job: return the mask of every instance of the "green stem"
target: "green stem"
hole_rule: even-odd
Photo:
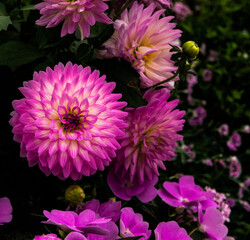
[[[146,88],[146,90],[150,89],[151,88],[156,88],[156,87],[165,83],[173,79],[178,75],[179,71],[179,68],[174,74],[174,75],[165,80],[162,81],[153,85],[153,86]]]
[[[189,233],[189,236],[191,236],[194,232],[198,230],[199,228],[198,227],[194,229]]]
[[[129,5],[133,0],[128,0],[123,7],[117,14],[114,18],[113,21],[114,21],[119,18],[122,13]]]

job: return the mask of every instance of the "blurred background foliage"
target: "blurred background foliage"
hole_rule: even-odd
[[[231,222],[227,224],[230,235],[238,239],[246,240],[250,239],[250,232],[249,213],[238,202],[238,192],[240,184],[250,175],[250,135],[241,132],[242,127],[250,123],[250,51],[250,35],[249,22],[250,0],[237,1],[229,0],[186,0],[185,3],[189,6],[193,13],[181,21],[176,18],[177,28],[182,30],[181,44],[191,39],[204,49],[198,56],[198,60],[192,63],[192,69],[196,73],[198,83],[194,87],[193,91],[194,105],[189,105],[187,99],[187,82],[183,81],[178,84],[178,89],[174,91],[171,98],[180,98],[179,108],[186,110],[186,122],[183,132],[184,140],[176,150],[177,160],[166,164],[167,171],[161,173],[159,187],[164,180],[171,180],[176,181],[175,177],[177,173],[194,175],[196,183],[203,187],[207,185],[224,193],[236,200],[236,206],[232,208]],[[60,62],[65,63],[69,61],[100,70],[101,74],[107,74],[107,81],[115,81],[117,85],[116,92],[121,92],[129,107],[137,107],[145,104],[140,92],[137,72],[126,62],[115,59],[105,60],[97,60],[95,54],[101,45],[113,32],[112,26],[108,26],[98,23],[92,27],[90,37],[81,41],[78,33],[60,38],[61,25],[50,29],[35,25],[35,21],[40,17],[39,12],[33,6],[40,1],[24,0],[2,0],[0,4],[0,66],[2,85],[1,103],[2,110],[1,123],[0,176],[1,180],[0,197],[6,196],[10,198],[14,210],[12,222],[0,227],[0,239],[32,240],[35,235],[54,230],[52,226],[47,227],[40,223],[43,219],[42,210],[64,209],[68,206],[64,199],[64,191],[74,181],[70,180],[62,181],[52,176],[47,177],[36,167],[28,168],[27,160],[19,157],[19,144],[12,140],[11,128],[8,123],[12,109],[11,102],[22,97],[18,89],[24,81],[31,80],[34,71],[44,70],[48,67],[53,67]],[[152,203],[142,204],[135,199],[125,204],[142,213],[146,220],[150,222],[151,229],[155,228],[159,221],[164,221],[171,210],[157,198]],[[97,198],[102,202],[113,196],[106,183],[106,170],[88,178],[84,178],[77,183],[84,187],[87,199]],[[218,133],[218,128],[222,123],[227,123],[230,129],[230,133],[239,132],[242,138],[242,144],[237,152],[230,151],[226,144],[228,137],[221,137]],[[242,175],[237,179],[230,177],[228,167],[223,168],[217,161],[222,160],[226,162],[230,155],[236,155],[242,165]],[[201,126],[191,127],[188,122],[196,106],[203,106],[207,112],[207,116]],[[191,157],[182,150],[184,145],[193,144],[193,151],[197,154],[191,163],[187,160]],[[209,69],[214,73],[211,82],[204,82],[202,76],[204,69]],[[206,159],[213,160],[213,166],[207,166],[202,163]],[[244,197],[244,201],[250,202],[249,190]],[[171,9],[167,9],[166,14],[176,14]],[[216,53],[216,58],[211,57],[211,51]]]

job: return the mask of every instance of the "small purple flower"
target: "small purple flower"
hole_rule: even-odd
[[[32,240],[63,240],[60,238],[58,238],[56,234],[48,234],[46,235],[44,234],[40,236],[34,236],[36,237]],[[80,238],[79,240],[81,240]]]
[[[176,14],[176,18],[182,20],[184,20],[187,16],[188,15],[192,15],[193,13],[189,7],[185,4],[181,2],[176,2],[178,3],[175,3],[172,9],[173,9],[173,10]]]
[[[226,202],[230,208],[234,207],[235,205],[235,200],[232,198],[228,198],[227,197]]]
[[[168,222],[163,222],[159,223],[157,227],[154,232],[155,234],[155,240],[192,240],[192,238],[188,236],[188,235],[185,229],[178,226],[180,225],[174,221],[170,221]]]
[[[187,99],[189,104],[192,105],[193,103],[192,92],[193,94],[193,87],[196,83],[197,85],[197,76],[193,74],[187,74],[187,84],[188,82],[187,91]]]
[[[239,198],[243,198],[244,194],[243,193],[244,191],[248,191],[249,185],[250,187],[250,177],[248,177],[240,186],[238,194]]]
[[[7,223],[11,222],[12,218],[12,213],[13,209],[9,199],[6,197],[2,197],[4,198],[0,198],[0,225],[3,225],[3,223]]]
[[[188,154],[190,158],[186,160],[189,162],[192,162],[196,155],[196,153],[190,149],[194,148],[193,147],[193,144],[188,144],[190,145],[184,145],[182,146],[182,150],[187,154]]]
[[[132,208],[127,207],[122,209],[122,213],[120,219],[120,236],[124,238],[126,237],[141,236],[145,236],[139,239],[144,240],[150,239],[149,238],[151,234],[151,230],[148,230],[149,225],[147,222],[143,221],[143,218],[141,214],[137,213],[134,212]]]
[[[213,163],[211,159],[204,159],[202,162],[204,165],[212,167],[210,166],[213,166]]]
[[[134,196],[136,196],[140,201],[145,203],[151,201],[157,196],[157,192],[154,186],[157,182],[159,178],[155,175],[152,180],[147,178],[146,177],[142,183],[135,177],[132,182],[129,180],[129,176],[122,176],[124,175],[121,168],[118,172],[114,172],[114,168],[112,165],[109,169],[109,171],[107,181],[109,186],[114,194],[118,197],[124,200],[129,200]]]
[[[246,201],[241,201],[243,200],[239,201],[240,203],[247,212],[250,212],[250,204]]]
[[[242,169],[241,164],[236,156],[230,156],[229,159],[230,162],[229,167],[229,174],[231,177],[238,178],[240,176]]]
[[[175,207],[181,206],[186,208],[188,206],[197,206],[198,203],[200,203],[202,207],[202,209],[205,209],[211,206],[215,207],[218,205],[212,200],[213,198],[213,194],[206,192],[199,186],[194,183],[194,179],[193,176],[184,176],[179,179],[179,184],[174,182],[164,182],[163,185],[164,189],[158,190],[158,195],[161,197],[163,201],[172,206]]]
[[[229,128],[228,124],[222,124],[218,129],[219,134],[222,136],[222,135],[227,136],[229,132]]]
[[[212,78],[213,74],[213,73],[210,69],[206,69],[203,71],[202,78],[203,76],[203,81],[208,82],[210,82]]]
[[[191,117],[189,121],[189,124],[192,126],[202,125],[203,121],[207,114],[206,115],[206,110],[201,106],[197,107],[195,110],[194,108],[193,115]]]
[[[242,129],[242,132],[248,134],[250,134],[250,125],[244,125]]]
[[[214,62],[219,60],[218,54],[219,53],[214,50],[210,50],[209,52],[208,61]]]
[[[237,151],[237,146],[238,148],[241,144],[241,136],[237,133],[236,132],[232,134],[227,143],[228,148],[233,151]]]
[[[203,232],[207,233],[212,239],[217,240],[223,240],[223,238],[227,236],[228,231],[227,227],[222,223],[223,221],[222,215],[220,211],[213,207],[210,207],[206,209],[205,213],[203,213],[202,208],[199,204],[198,211],[199,218],[200,230]]]

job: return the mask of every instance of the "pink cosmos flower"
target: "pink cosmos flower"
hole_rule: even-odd
[[[206,69],[203,71],[202,78],[203,76],[203,81],[208,82],[210,82],[212,78],[213,74],[213,73],[210,69]]]
[[[223,220],[222,215],[220,211],[213,207],[210,207],[206,209],[205,213],[204,214],[200,205],[198,208],[198,210],[200,229],[201,231],[207,233],[212,239],[217,240],[223,240],[227,235],[228,231],[227,227],[223,224]]]
[[[229,132],[229,128],[228,124],[222,124],[218,129],[219,134],[222,136],[222,135],[227,136]]]
[[[173,221],[168,221],[170,222],[163,222],[159,223],[157,227],[154,232],[155,234],[155,240],[192,240],[192,238],[188,236],[188,235],[185,229],[180,227],[179,226],[177,222]]]
[[[93,211],[89,209],[85,209],[87,210],[82,211],[79,215],[73,211],[69,211],[53,210],[50,212],[44,210],[44,215],[49,219],[43,223],[56,225],[62,230],[66,232],[76,231],[76,232],[88,234],[106,235],[110,232],[104,227],[106,227],[106,223],[110,222],[110,219],[104,218],[102,218],[99,216]]]
[[[230,156],[229,159],[230,162],[229,167],[229,174],[231,177],[238,178],[240,176],[242,169],[241,164],[236,156]]]
[[[211,206],[216,207],[217,205],[213,200],[213,194],[206,192],[199,186],[194,183],[194,178],[191,176],[182,176],[179,180],[179,184],[174,182],[164,182],[163,184],[163,188],[165,189],[158,190],[158,194],[164,202],[174,207],[178,207],[197,206],[199,202],[203,208],[201,209],[205,209]]]
[[[2,197],[4,198],[0,198],[0,225],[4,225],[2,224],[11,222],[13,215],[12,217],[12,213],[13,209],[10,201],[7,197]]]
[[[46,235],[44,234],[40,236],[35,236],[34,240],[63,240],[60,238],[58,238],[56,234],[48,234]]]
[[[154,12],[155,8],[154,3],[145,8],[143,4],[139,5],[136,1],[129,10],[125,10],[122,14],[120,19],[115,21],[114,26],[115,31],[111,38],[104,43],[106,50],[100,52],[99,57],[105,57],[109,58],[114,57],[122,58],[131,63],[132,67],[135,68],[140,75],[141,83],[141,88],[149,87],[166,79],[174,75],[172,72],[178,70],[171,59],[172,53],[169,51],[172,47],[168,44],[174,42],[180,37],[181,31],[174,28],[177,24],[169,22],[175,17],[171,16],[159,18],[164,13],[165,9],[159,10]],[[177,77],[163,85],[173,89],[173,82],[179,79]]]
[[[40,169],[47,175],[52,174],[62,179],[70,177],[75,180],[80,179],[83,175],[88,176],[95,173],[97,169],[104,170],[104,166],[109,165],[111,158],[116,156],[115,152],[120,146],[116,140],[124,136],[123,128],[127,126],[122,119],[128,114],[119,110],[127,104],[125,102],[116,102],[121,96],[121,94],[111,94],[115,86],[115,82],[107,83],[104,76],[99,77],[99,71],[95,70],[92,74],[89,67],[84,68],[69,62],[65,67],[60,63],[55,66],[54,70],[47,68],[45,72],[34,73],[33,80],[24,83],[24,87],[20,88],[25,98],[13,101],[13,106],[15,111],[11,113],[12,117],[9,123],[13,126],[14,140],[21,143],[21,156],[28,159],[29,166],[39,165]]]
[[[168,102],[167,101],[170,96],[170,91],[165,88],[158,90],[149,90],[144,94],[144,98],[149,102],[146,106],[139,107],[135,109],[130,108],[124,109],[129,113],[125,121],[129,124],[125,131],[126,137],[121,140],[121,148],[117,153],[117,158],[114,162],[115,168],[115,173],[121,169],[122,178],[127,174],[128,178],[127,180],[133,183],[136,176],[138,183],[143,183],[145,179],[152,180],[155,175],[159,175],[158,171],[158,167],[165,169],[163,161],[167,161],[172,160],[175,155],[173,148],[177,146],[176,142],[182,140],[183,136],[177,134],[177,132],[182,130],[184,121],[182,118],[186,112],[178,110],[179,109],[174,110],[180,100],[175,100]]]
[[[147,222],[143,221],[143,218],[141,214],[137,213],[134,212],[132,208],[128,207],[122,209],[122,213],[120,219],[120,236],[123,238],[127,237],[140,236],[145,236],[139,239],[142,240],[148,240],[151,234],[151,230],[148,230],[149,225]]]
[[[61,34],[61,38],[67,34],[71,34],[75,32],[77,28],[80,30],[81,35],[81,39],[90,35],[90,26],[94,25],[96,21],[108,24],[112,22],[104,13],[108,8],[108,7],[104,2],[109,0],[76,0],[72,1],[66,0],[45,0],[35,6],[40,12],[43,16],[38,20],[36,21],[36,25],[45,26],[48,28],[57,26],[59,23],[64,22],[62,27]]]
[[[181,2],[176,2],[173,7],[172,10],[173,8],[173,10],[176,14],[176,18],[181,19],[179,20],[184,20],[188,15],[192,15],[193,13],[189,7],[185,4]]]
[[[229,149],[233,151],[237,151],[237,149],[240,145],[241,147],[241,137],[238,133],[234,132],[236,133],[233,133],[227,142],[227,145]]]
[[[128,172],[125,176],[124,173],[124,169],[121,168],[117,171],[114,170],[114,166],[110,166],[107,181],[109,186],[114,194],[118,197],[124,200],[129,200],[134,196],[136,196],[140,201],[145,203],[151,201],[157,196],[157,192],[154,186],[158,182],[158,178],[155,174],[153,178],[153,179],[144,178],[144,182],[141,183],[138,179],[138,177],[135,177],[131,183],[129,174]]]
[[[206,110],[201,106],[197,107],[195,110],[194,108],[193,115],[191,117],[189,121],[189,123],[191,126],[195,126],[202,125],[204,118],[206,118]]]

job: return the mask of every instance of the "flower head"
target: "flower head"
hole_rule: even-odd
[[[200,230],[203,232],[207,233],[212,239],[219,240],[223,240],[226,236],[228,232],[228,231],[227,227],[223,224],[223,220],[222,215],[220,211],[213,207],[210,207],[206,209],[205,213],[203,213],[202,209],[200,206],[198,207]]]
[[[205,69],[202,74],[203,80],[203,81],[208,82],[210,82],[212,78],[213,74],[213,72],[209,69]]]
[[[218,129],[219,134],[222,136],[222,135],[227,136],[229,132],[229,128],[228,124],[222,124]]]
[[[106,51],[100,52],[99,57],[117,57],[122,58],[131,63],[132,67],[136,69],[140,75],[141,83],[141,88],[149,87],[174,75],[172,72],[178,70],[171,58],[172,54],[170,51],[171,47],[168,43],[172,43],[180,37],[180,30],[174,29],[176,24],[170,22],[174,17],[170,16],[161,18],[159,17],[164,13],[165,9],[159,10],[154,12],[155,8],[154,3],[145,8],[143,4],[139,5],[136,1],[129,10],[125,10],[122,14],[120,19],[115,21],[114,25],[115,31],[111,38],[106,42],[104,44]],[[179,79],[175,78],[170,82],[165,83],[164,86],[168,86],[169,88],[173,88],[173,82]]]
[[[122,209],[122,213],[120,219],[120,236],[124,238],[124,237],[143,236],[145,236],[139,239],[142,240],[148,240],[151,234],[151,230],[148,230],[149,225],[147,222],[143,221],[143,218],[141,214],[137,213],[134,212],[132,208],[127,207]]]
[[[6,197],[2,197],[4,198],[0,198],[0,225],[3,225],[3,223],[7,223],[11,222],[12,218],[12,211],[13,209],[9,199]]]
[[[129,178],[128,181],[135,182],[132,180],[136,177],[139,182],[143,183],[145,179],[152,180],[155,175],[159,175],[158,171],[158,167],[165,169],[163,161],[173,160],[174,155],[174,147],[178,146],[176,142],[182,140],[183,137],[176,133],[182,130],[184,121],[182,118],[186,112],[175,109],[179,101],[175,100],[168,102],[167,101],[170,95],[170,91],[165,88],[160,90],[150,90],[145,93],[144,97],[148,102],[147,106],[142,106],[135,109],[130,108],[124,110],[128,112],[126,120],[128,126],[125,131],[126,137],[121,140],[121,148],[117,153],[117,158],[114,162],[115,166],[115,172],[119,171],[120,168],[124,177],[127,173]]]
[[[107,181],[109,186],[114,194],[118,197],[124,200],[129,200],[134,196],[136,196],[140,201],[145,203],[151,201],[157,196],[157,192],[154,186],[157,182],[158,180],[158,176],[154,175],[153,179],[144,178],[144,180],[142,183],[139,181],[137,175],[131,182],[130,178],[130,174],[128,172],[125,176],[122,168],[117,171],[115,171],[114,166],[110,165],[109,170]]]
[[[240,145],[241,147],[241,136],[237,133],[236,132],[232,134],[227,142],[227,145],[229,149],[233,151],[237,151],[237,149]]]
[[[155,240],[192,240],[192,238],[188,236],[188,235],[185,229],[180,227],[179,226],[177,222],[173,221],[168,221],[170,222],[163,222],[159,223],[157,227],[154,232],[155,234]]]
[[[198,107],[195,109],[194,108],[193,114],[190,119],[189,122],[190,125],[193,126],[201,125],[203,123],[204,117],[205,119],[207,114],[205,109],[201,106],[200,106]]]
[[[120,146],[116,140],[124,136],[124,132],[120,130],[127,126],[122,119],[128,114],[119,110],[127,104],[124,102],[116,102],[120,98],[122,94],[111,94],[116,85],[113,82],[107,83],[104,76],[99,77],[99,71],[95,70],[92,74],[89,67],[84,68],[75,64],[68,62],[65,67],[61,62],[53,69],[47,68],[45,72],[34,73],[33,80],[24,83],[24,87],[20,88],[25,98],[13,101],[14,111],[10,123],[13,127],[14,140],[21,143],[21,156],[28,159],[29,166],[39,165],[40,169],[47,175],[52,174],[62,179],[70,177],[75,180],[80,179],[83,175],[88,176],[95,173],[98,169],[103,171],[105,166],[109,165],[111,158],[116,156],[115,152]]]
[[[240,176],[242,169],[241,164],[236,156],[230,156],[229,159],[230,162],[229,167],[229,174],[231,177],[238,178]]]
[[[65,199],[71,206],[75,206],[81,203],[84,199],[85,198],[85,194],[82,188],[78,185],[71,185],[66,189],[65,194]]]
[[[181,206],[182,207],[193,206],[197,206],[199,202],[200,203],[203,210],[211,206],[216,207],[217,205],[213,200],[213,194],[206,192],[199,186],[194,183],[194,178],[191,176],[182,176],[179,180],[179,184],[174,182],[164,182],[163,185],[164,189],[158,190],[158,194],[162,199],[164,201],[168,204],[175,207]]]
[[[195,60],[197,57],[199,53],[199,48],[198,44],[197,44],[193,41],[188,41],[184,43],[182,47],[183,49],[183,51],[190,60]]]
[[[40,19],[36,21],[36,25],[45,26],[48,28],[57,26],[59,23],[64,22],[62,27],[61,34],[61,38],[67,34],[71,34],[75,32],[78,27],[81,33],[81,39],[90,35],[90,26],[94,25],[96,21],[101,22],[108,24],[112,22],[104,13],[108,8],[108,7],[104,2],[108,0],[45,0],[35,6],[41,12],[39,13],[43,15]]]
[[[182,20],[184,20],[188,15],[192,15],[193,13],[191,9],[185,4],[181,2],[176,2],[173,7],[172,10],[173,8],[173,10],[176,14],[176,18]]]

